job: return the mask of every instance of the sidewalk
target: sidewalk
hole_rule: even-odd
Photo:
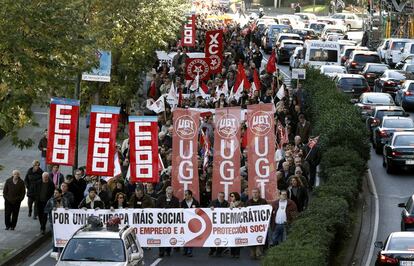
[[[33,108],[38,127],[29,126],[19,131],[20,138],[32,138],[35,144],[28,149],[22,150],[12,145],[11,139],[8,136],[0,140],[0,164],[3,168],[0,172],[0,251],[0,265],[2,265],[10,258],[16,256],[26,256],[31,253],[28,250],[37,248],[41,243],[50,237],[50,234],[40,235],[40,226],[39,221],[28,217],[27,198],[25,198],[21,205],[18,222],[15,231],[6,231],[4,223],[4,207],[3,188],[5,180],[11,176],[12,170],[17,169],[21,171],[21,178],[24,179],[26,172],[31,166],[33,160],[40,158],[40,151],[36,148],[45,128],[47,128],[48,108]],[[79,166],[84,166],[86,161],[88,128],[87,130],[85,126],[85,119],[81,118],[79,126],[80,131],[79,146]],[[72,173],[72,167],[62,166],[60,171],[65,175]],[[8,262],[8,265],[16,264]]]

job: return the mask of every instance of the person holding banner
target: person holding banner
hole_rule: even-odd
[[[90,187],[88,190],[89,194],[83,199],[79,206],[79,209],[105,209],[105,206],[103,202],[97,194],[97,191],[95,187]]]
[[[199,202],[195,199],[194,200],[193,194],[191,190],[186,190],[185,193],[185,197],[181,203],[181,208],[185,208],[183,209],[190,208],[199,208],[200,206]],[[191,247],[184,247],[184,255],[188,257],[192,257],[193,255],[193,248]]]
[[[68,200],[64,197],[63,196],[62,190],[60,188],[56,188],[54,191],[53,197],[50,198],[47,203],[44,209],[45,216],[46,215],[47,215],[52,228],[53,228],[52,213],[52,211],[56,211],[57,208],[64,208],[67,210],[70,206]],[[53,252],[58,252],[60,249],[54,246],[54,242],[52,239],[53,243]]]
[[[240,194],[237,192],[231,192],[230,195],[231,202],[230,203],[230,209],[244,207],[244,205],[242,201],[241,200]],[[241,248],[239,247],[231,247],[230,249],[230,253],[232,257],[233,258],[237,258],[237,260],[240,256],[240,252]]]
[[[285,240],[287,231],[287,226],[291,224],[298,214],[297,209],[295,202],[287,198],[289,193],[285,190],[281,190],[279,199],[272,203],[272,214],[270,222],[270,227],[272,231],[271,234],[271,241],[273,246],[277,245],[281,243]]]
[[[266,205],[268,204],[266,200],[265,199],[260,197],[260,190],[257,188],[253,188],[251,191],[252,197],[246,202],[246,206],[253,206],[262,205]],[[250,258],[253,259],[261,259],[263,255],[263,245],[258,245],[260,246],[251,246],[250,249]]]
[[[210,207],[213,211],[214,209],[215,208],[225,208],[229,207],[229,202],[225,200],[225,196],[224,192],[219,192],[217,198],[210,203]],[[222,247],[211,247],[208,254],[209,256],[213,256],[215,253],[217,257],[221,257],[224,250],[224,248]]]
[[[140,209],[149,208],[154,208],[155,206],[153,199],[149,196],[144,193],[144,186],[143,188],[142,184],[137,184],[134,194],[131,197],[129,201],[129,207],[134,208]]]
[[[166,188],[166,192],[164,195],[160,195],[156,203],[156,208],[179,208],[180,204],[178,198],[173,195],[173,188],[170,186]],[[165,252],[167,256],[171,256],[171,247],[159,247],[159,257],[164,257]]]

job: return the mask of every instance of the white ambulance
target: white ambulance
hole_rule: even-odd
[[[313,40],[309,40],[305,42],[303,52],[305,56],[303,64],[318,68],[319,68],[323,65],[341,65],[340,46],[338,42]]]

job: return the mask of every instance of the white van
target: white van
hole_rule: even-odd
[[[414,42],[414,40],[410,39],[403,39],[392,38],[389,42],[388,48],[385,53],[385,61],[388,65],[392,67],[402,59],[402,50],[408,42],[409,43]]]
[[[341,65],[340,45],[336,42],[326,41],[313,40],[309,40],[305,42],[304,49],[305,57],[304,64],[312,66],[318,68],[323,65]]]
[[[413,42],[406,43],[403,49],[402,50],[402,57],[401,57],[402,59],[408,57],[406,56],[413,55],[414,53],[414,39]]]

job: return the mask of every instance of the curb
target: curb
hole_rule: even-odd
[[[19,249],[12,252],[5,261],[1,262],[0,266],[12,265],[16,265],[20,262],[27,258],[27,256],[39,248],[41,244],[42,244],[47,241],[46,240],[50,239],[52,235],[51,231],[47,231],[45,235],[41,235],[36,237],[33,239],[26,245]]]

